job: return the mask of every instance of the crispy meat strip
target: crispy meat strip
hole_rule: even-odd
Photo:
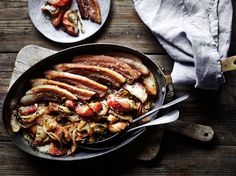
[[[46,78],[50,79],[57,80],[68,83],[69,84],[75,85],[77,87],[84,89],[90,90],[95,92],[101,97],[107,92],[108,88],[104,85],[98,83],[86,77],[70,73],[66,72],[55,71],[53,70],[48,70],[50,71],[46,71],[45,74]]]
[[[140,74],[144,75],[148,75],[149,73],[149,71],[147,67],[143,64],[142,63],[141,59],[140,59],[136,56],[131,54],[125,53],[111,52],[113,53],[108,53],[108,55],[113,57],[127,64],[132,68],[139,72]]]
[[[121,84],[122,83],[118,82],[115,80],[105,75],[100,74],[96,72],[86,71],[81,70],[77,69],[71,69],[73,70],[69,70],[68,72],[81,75],[85,76],[97,82],[103,83],[107,85],[117,89],[120,88]]]
[[[66,71],[72,73],[79,74],[90,78],[102,83],[110,85],[114,87],[119,88],[126,80],[122,75],[110,69],[101,67],[99,66],[93,66],[84,64],[76,63],[66,63],[64,64],[59,64],[55,66],[55,69],[59,71]]]
[[[142,84],[146,89],[148,93],[149,94],[154,96],[157,95],[157,85],[154,77],[152,73],[150,71],[149,75],[145,76],[143,80]]]
[[[22,97],[20,101],[23,105],[27,105],[35,103],[35,102],[48,100],[55,101],[59,101],[65,98],[69,100],[76,100],[77,98],[75,95],[68,91],[57,86],[51,85],[41,85],[34,87],[28,91],[27,91],[25,96]]]
[[[90,20],[95,22],[99,24],[101,24],[102,21],[101,16],[100,8],[98,3],[97,0],[77,0],[77,1],[79,8],[82,19],[90,19]]]
[[[137,83],[132,84],[134,85],[124,84],[124,86],[123,87],[130,92],[130,94],[134,95],[137,98],[143,103],[147,100],[148,96],[148,95],[145,88],[141,84],[136,82]]]
[[[95,95],[95,92],[79,88],[62,82],[52,80],[44,79],[35,79],[31,80],[31,82],[33,87],[41,85],[54,85],[67,90],[70,91],[70,92],[75,94],[78,99],[84,100],[88,100],[93,96]]]
[[[134,61],[130,59],[122,57],[118,57],[120,58],[116,58],[123,62],[127,64],[132,68],[136,70],[142,74],[143,75],[147,75],[149,74],[149,70],[148,69],[145,65],[140,62]]]
[[[89,65],[101,66],[102,67],[111,69],[117,72],[127,79],[126,80],[126,81],[131,84],[137,79],[139,78],[141,74],[137,71],[133,69],[127,64],[118,60],[113,57],[102,55],[82,55],[74,57],[73,62],[78,63]]]
[[[118,52],[110,52],[106,54],[108,55],[115,58],[125,58],[129,59],[133,61],[142,63],[142,60],[136,56],[128,53]]]

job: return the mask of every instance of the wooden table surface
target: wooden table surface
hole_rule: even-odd
[[[32,44],[52,49],[58,50],[78,44],[59,44],[52,42],[47,39],[36,30],[29,19],[26,0],[1,0],[0,3],[0,175],[67,175],[75,173],[78,175],[92,174],[101,175],[236,175],[236,86],[236,71],[225,73],[226,83],[217,92],[197,90],[188,85],[174,86],[177,97],[187,92],[191,95],[187,102],[177,106],[181,113],[181,119],[187,121],[212,126],[215,131],[215,137],[210,143],[206,144],[188,138],[177,134],[173,132],[166,131],[164,135],[161,150],[157,158],[148,162],[143,162],[133,159],[127,155],[127,151],[121,151],[112,155],[99,159],[82,162],[54,162],[33,157],[16,148],[14,144],[9,140],[3,126],[1,115],[4,98],[7,92],[9,83],[17,54],[21,48],[27,45]],[[139,50],[157,59],[158,63],[165,68],[166,72],[170,73],[173,64],[171,60],[149,30],[140,20],[135,11],[131,0],[113,0],[110,16],[102,31],[82,43],[88,43],[107,42],[125,45]],[[236,55],[236,14],[234,16],[232,40],[229,55]],[[236,9],[236,5],[233,1],[234,9]]]

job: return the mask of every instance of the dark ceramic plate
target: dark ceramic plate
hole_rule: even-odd
[[[81,30],[78,36],[76,37],[71,36],[65,32],[60,28],[58,29],[54,28],[50,21],[49,16],[46,15],[42,12],[41,7],[45,4],[46,0],[28,0],[28,7],[29,15],[33,24],[44,36],[53,41],[61,43],[72,43],[81,41],[91,36],[101,29],[105,22],[108,17],[110,9],[111,4],[111,0],[98,0],[98,2],[100,6],[102,19],[102,23],[100,24],[95,23],[90,21],[91,20],[81,20],[83,24],[85,31],[85,33],[81,33]],[[72,3],[70,9],[74,9],[72,10],[78,9],[78,6],[76,0],[72,0]]]

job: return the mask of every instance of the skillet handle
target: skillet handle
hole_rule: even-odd
[[[236,56],[231,56],[233,57],[229,57],[221,60],[222,71],[225,72],[229,71],[236,70]]]
[[[224,72],[236,70],[236,56],[230,56],[232,57],[225,58],[221,60],[222,71]],[[172,79],[171,75],[165,75],[163,71],[161,71],[164,76],[166,86],[172,84]]]
[[[166,75],[163,71],[164,69],[159,67],[159,72],[163,75],[165,83],[165,86],[171,85],[172,83],[172,79],[171,75]]]
[[[208,142],[212,140],[214,136],[214,129],[213,131],[212,127],[198,124],[187,122],[179,120],[176,121],[166,125],[166,129],[173,131],[178,133],[189,137],[203,142]]]
[[[236,70],[236,56],[232,56],[221,60],[222,71],[225,72],[229,71]],[[165,82],[165,84],[166,86],[172,84],[172,79],[171,75],[165,75],[163,71],[161,71],[164,76]]]
[[[165,84],[166,86],[172,84],[172,79],[171,75],[165,75],[164,73]]]

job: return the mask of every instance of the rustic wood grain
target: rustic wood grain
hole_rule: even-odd
[[[52,54],[56,53],[56,51],[40,47],[33,45],[28,45],[21,49],[16,58],[15,64],[10,83],[10,86],[14,83],[17,78],[25,71],[34,64],[46,57]],[[159,153],[161,140],[163,135],[163,130],[160,128],[155,128],[157,129],[153,130],[152,134],[146,134],[141,145],[139,143],[139,147],[136,147],[136,150],[132,152],[129,152],[130,156],[138,159],[148,161],[154,159],[157,155]],[[168,128],[180,132],[188,136],[192,136],[196,139],[205,140],[205,138],[208,142],[210,140],[205,137],[198,134],[209,132],[201,126],[200,130],[199,125],[195,125],[195,126],[199,127],[197,131],[192,131],[191,129],[194,124],[193,123],[191,127],[188,123],[184,122],[181,122],[182,126],[184,125],[188,125],[182,129],[176,125],[175,124],[175,128]],[[163,58],[166,56],[160,56],[156,57],[156,55],[149,55],[150,58],[156,63],[162,66],[163,68],[163,63],[157,61],[162,60],[168,61],[168,58]],[[211,130],[212,135],[215,133]]]
[[[28,69],[35,64],[48,56],[52,55],[52,54],[56,53],[56,51],[47,49],[45,48],[39,47],[35,45],[28,45],[21,49],[16,58],[14,68],[10,82],[9,88],[10,87],[11,87],[14,82]]]
[[[221,145],[236,143],[235,133],[231,134],[234,131],[232,127],[235,123],[235,119],[230,117],[235,111],[233,107],[229,112],[229,107],[225,106],[223,107],[221,103],[218,106],[214,98],[216,93],[211,95],[201,91],[197,91],[187,86],[181,86],[176,90],[181,89],[178,91],[176,91],[177,96],[180,96],[181,92],[186,91],[190,92],[190,98],[188,102],[184,103],[179,106],[182,110],[180,118],[186,120],[190,122],[198,123],[202,123],[206,125],[211,125],[216,131],[216,138],[220,138],[220,142],[216,142]],[[34,63],[38,60],[34,56],[30,62],[28,56],[31,56],[33,52],[37,57],[37,47],[33,48],[29,47],[30,48],[26,47],[26,51],[29,52],[29,55],[19,54],[19,61],[16,64],[19,69],[16,73],[21,72],[22,74],[22,69],[28,68],[29,64]],[[165,69],[167,73],[171,71],[172,63],[169,57],[165,55],[147,55]],[[232,124],[228,127],[228,131],[226,134],[224,130],[225,129],[218,125],[222,123],[220,119],[215,118],[213,113],[211,121],[209,119],[209,113],[207,107],[212,109],[216,107],[222,111],[218,112],[212,111],[218,114],[219,113],[223,114],[227,117],[221,118],[225,120],[231,120],[227,123]],[[8,54],[0,54],[0,58],[2,58],[0,61],[5,70],[12,72],[13,71],[12,67],[14,67],[14,62],[5,62],[8,60],[14,60],[17,54],[10,53]],[[1,87],[4,87],[2,97],[4,97],[7,91],[10,77],[6,78],[6,74],[2,74],[3,78],[8,80],[4,81]],[[3,128],[0,128],[0,139],[4,140],[8,140],[8,139]],[[204,104],[200,101],[205,95],[212,96],[211,98],[207,97]],[[178,142],[178,140],[174,140],[172,143]],[[25,58],[27,60],[23,60],[24,65],[21,60]],[[3,98],[0,105],[2,106]],[[42,54],[47,56],[47,53]],[[223,87],[227,87],[227,84]],[[179,138],[178,134],[176,138]],[[207,114],[204,113],[206,110]],[[22,63],[24,66],[22,68]],[[224,112],[224,107],[226,109]],[[229,83],[233,83],[232,81]],[[190,112],[187,110],[191,110]],[[205,123],[207,120],[207,124]],[[211,106],[208,105],[213,105]]]
[[[226,175],[236,175],[236,170],[235,166],[236,162],[236,93],[235,89],[236,85],[236,72],[225,73],[226,83],[219,91],[215,92],[196,90],[190,86],[182,85],[175,85],[175,95],[180,96],[187,92],[191,95],[189,100],[175,107],[180,109],[182,121],[183,120],[212,126],[215,131],[215,136],[212,142],[207,145],[172,132],[166,132],[163,139],[161,151],[161,155],[151,162],[142,162],[134,160],[124,154],[128,151],[123,151],[103,159],[95,160],[91,160],[84,162],[54,162],[35,158],[28,155],[15,147],[8,139],[3,127],[1,113],[3,100],[7,92],[8,87],[13,69],[16,55],[19,50],[26,45],[32,44],[54,49],[62,49],[73,45],[62,45],[49,41],[34,28],[28,16],[27,7],[27,0],[2,0],[0,3],[0,175],[71,175],[75,173],[82,175],[162,175],[217,175],[221,176]],[[147,28],[141,22],[133,8],[132,4],[132,0],[113,0],[110,17],[103,30],[83,43],[94,42],[107,42],[123,44],[152,55],[153,58],[159,58],[158,62],[162,64],[166,71],[170,73],[172,67],[172,63],[167,56],[159,56],[156,54],[165,54],[165,52]],[[236,55],[236,14],[234,12],[231,45],[229,55]],[[235,10],[236,8],[236,2],[232,1]]]
[[[168,145],[164,144],[161,158],[147,163],[139,162],[124,156],[124,151],[120,151],[108,157],[100,159],[91,160],[83,162],[59,162],[39,159],[31,156],[15,148],[13,144],[9,142],[2,142],[0,145],[0,165],[1,163],[0,172],[5,174],[3,175],[71,175],[75,174],[84,175],[115,175],[136,175],[140,176],[149,175],[174,175],[172,176],[181,175],[199,175],[203,176],[208,175],[236,175],[236,169],[234,163],[236,163],[236,159],[235,155],[236,150],[236,146],[215,146],[213,151],[212,146],[207,147],[190,145]],[[220,153],[224,153],[224,155],[220,155]]]
[[[112,2],[112,7],[110,15],[106,24],[101,31],[91,38],[83,42],[100,42],[122,44],[127,46],[132,47],[144,52],[155,53],[164,53],[164,51],[155,38],[149,30],[141,21],[135,11],[131,0],[117,0]],[[65,44],[61,45],[54,42],[50,41],[37,31],[31,22],[28,15],[27,2],[26,0],[22,0],[12,1],[4,0],[0,2],[0,52],[16,52],[20,50],[23,46],[31,44],[39,45],[40,46],[55,49],[59,49],[71,46],[76,44]]]

